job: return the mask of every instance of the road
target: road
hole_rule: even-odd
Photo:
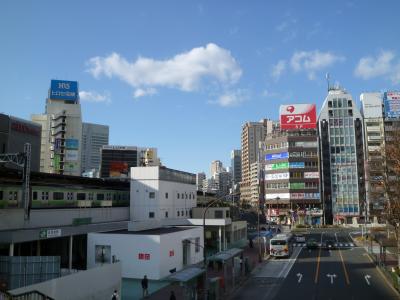
[[[338,246],[337,249],[329,250],[321,248],[310,250],[298,243],[289,259],[272,259],[254,271],[244,285],[232,295],[231,300],[249,299],[266,300],[284,300],[288,299],[299,300],[322,299],[326,300],[343,299],[400,299],[399,295],[389,284],[367,255],[364,249],[353,244],[346,230],[335,229],[313,230],[306,235],[306,239],[313,238],[322,244],[329,240],[334,242]]]

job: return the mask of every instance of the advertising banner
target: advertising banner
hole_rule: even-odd
[[[49,97],[50,99],[63,100],[72,101],[76,101],[78,98],[78,85],[77,81],[52,80],[51,81],[50,93]]]
[[[79,149],[79,140],[75,139],[66,139],[65,142],[65,147],[66,149],[77,150]]]
[[[316,104],[294,104],[290,105],[280,105],[280,119],[281,129],[287,130],[300,129],[315,129],[317,120],[316,115]]]
[[[269,181],[273,180],[288,179],[289,179],[289,172],[287,172],[285,173],[266,174],[265,176],[265,180]]]
[[[294,183],[293,182],[289,184],[289,188],[292,189],[303,189],[305,188],[305,184],[304,182]]]
[[[305,195],[305,193],[290,193],[290,198],[293,199],[304,199]]]
[[[54,169],[56,172],[60,170],[60,156],[59,154],[55,154],[54,157],[53,161],[54,165]]]
[[[320,193],[305,193],[305,198],[308,199],[320,199]]]
[[[78,172],[78,162],[68,161],[67,160],[64,164],[64,169],[66,172],[70,172],[73,173]]]
[[[289,153],[287,152],[283,152],[281,153],[267,154],[265,158],[267,161],[271,160],[287,158],[289,157]]]
[[[282,163],[269,164],[265,165],[265,170],[269,171],[270,170],[287,169],[289,168],[289,162],[280,162]]]
[[[67,161],[78,161],[78,151],[76,150],[66,150],[66,154],[65,159]]]
[[[278,193],[276,194],[267,194],[265,195],[266,199],[273,200],[289,199],[290,198],[290,194],[288,193]],[[278,198],[280,199],[277,199]]]
[[[400,91],[389,91],[384,93],[384,103],[385,117],[392,118],[399,118],[400,116]]]
[[[319,178],[319,172],[304,172],[304,178]]]
[[[289,166],[291,169],[294,168],[303,168],[305,167],[305,163],[303,162],[291,162],[290,161]]]
[[[112,177],[127,177],[128,175],[129,169],[128,164],[127,162],[115,161],[110,163],[110,171],[109,176]]]

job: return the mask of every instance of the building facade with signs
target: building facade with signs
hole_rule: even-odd
[[[42,125],[41,145],[40,172],[80,176],[81,172],[82,134],[82,123],[81,108],[79,100],[78,82],[74,81],[56,80],[51,80],[51,85],[46,102],[45,114],[32,115],[32,121]]]
[[[38,172],[40,168],[41,126],[33,122],[10,116],[4,114],[0,114],[0,153],[17,153],[24,152],[24,144],[27,143],[31,144],[31,170]],[[10,164],[7,164],[8,167],[15,167]]]
[[[355,222],[358,217],[364,214],[367,208],[365,195],[364,146],[363,119],[350,94],[340,87],[329,88],[328,94],[323,104],[318,121],[320,142],[321,180],[322,184],[321,189],[321,195],[323,202],[326,222],[329,224],[334,223],[348,223]]]
[[[278,129],[266,137],[265,144],[264,176],[265,208],[268,220],[281,220],[290,224],[295,223],[320,224],[322,221],[322,216],[319,181],[320,181],[318,162],[318,141],[316,129],[311,127],[307,129],[299,129],[293,127],[289,129]]]

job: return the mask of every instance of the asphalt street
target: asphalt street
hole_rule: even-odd
[[[314,230],[306,234],[306,239],[313,238],[323,245],[328,241],[333,241],[337,248],[328,250],[323,247],[316,249],[310,250],[300,243],[296,245],[290,259],[271,259],[254,271],[244,285],[231,296],[233,300],[257,298],[259,300],[271,300],[332,299],[400,299],[399,294],[392,288],[387,280],[371,261],[364,249],[353,244],[346,230],[334,229],[327,230]]]

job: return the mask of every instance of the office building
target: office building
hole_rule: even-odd
[[[231,174],[230,172],[222,171],[214,174],[215,181],[217,185],[218,192],[217,193],[219,197],[221,197],[229,195],[232,184],[232,179]]]
[[[210,176],[213,177],[215,176],[215,174],[220,172],[225,171],[223,167],[223,163],[222,162],[218,160],[215,160],[211,162],[210,172]]]
[[[157,156],[157,148],[145,148],[133,146],[117,146],[107,145],[101,147],[101,157],[100,178],[107,178],[111,177],[118,178],[129,178],[129,172],[131,167],[148,166],[159,166],[160,162]]]
[[[323,203],[325,215],[325,221],[328,223],[349,223],[356,222],[358,217],[366,211],[364,168],[364,153],[363,120],[360,112],[357,108],[350,94],[340,87],[331,87],[323,104],[318,120],[320,144],[319,146],[320,152],[321,182],[323,183],[321,187],[321,195]]]
[[[81,167],[81,173],[85,173],[90,172],[94,173],[94,177],[98,177],[100,166],[101,158],[101,147],[109,144],[109,127],[105,125],[94,124],[88,123],[82,123],[82,144]]]
[[[259,122],[247,122],[242,126],[241,141],[241,170],[242,176],[240,186],[240,200],[242,204],[251,205],[255,205],[251,201],[251,164],[260,160],[260,143],[262,143],[268,133],[272,132],[273,124],[271,120],[264,119]]]
[[[196,177],[196,181],[197,191],[202,191],[203,189],[203,182],[206,178],[206,174],[203,172],[199,173],[197,173]]]
[[[24,152],[24,144],[27,143],[31,144],[31,171],[35,171],[38,172],[40,168],[40,154],[41,132],[41,126],[33,122],[10,116],[4,114],[0,114],[0,154],[7,153],[17,153]],[[8,167],[16,167],[12,164],[7,164]]]
[[[241,171],[241,150],[232,150],[231,153],[231,167],[232,179],[233,185],[240,184],[242,174]]]
[[[32,121],[42,126],[40,164],[40,171],[42,172],[81,176],[82,124],[81,108],[79,100],[78,83],[75,81],[51,80],[51,84],[46,101],[45,113],[38,115],[32,115]]]

